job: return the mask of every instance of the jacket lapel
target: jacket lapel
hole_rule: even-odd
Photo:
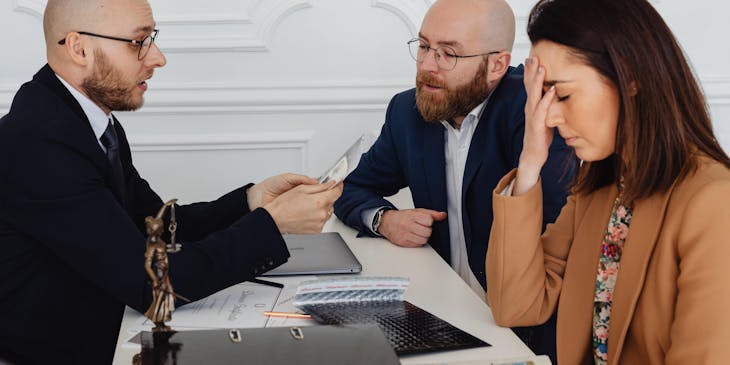
[[[464,171],[464,174],[462,188],[462,207],[463,205],[463,198],[481,165],[484,159],[489,157],[494,158],[494,156],[487,156],[486,150],[488,146],[483,141],[487,140],[486,134],[488,130],[487,126],[488,122],[489,106],[488,104],[483,107],[485,108],[484,115],[478,123],[471,140]]]
[[[635,203],[634,214],[624,246],[612,303],[608,347],[608,354],[609,364],[618,364],[618,356],[621,352],[634,311],[645,281],[647,268],[663,223],[669,199],[674,186],[667,193],[654,195]]]
[[[68,119],[68,123],[56,126],[59,130],[57,134],[69,147],[76,149],[98,167],[110,187],[114,191],[111,173],[111,166],[94,133],[87,116],[78,102],[58,78],[47,63],[34,77],[35,81],[39,82],[53,92],[73,113],[78,118]],[[120,153],[125,176],[129,176],[131,167],[131,158],[123,129],[115,118],[115,128],[120,138]],[[129,209],[125,196],[125,192],[115,193],[115,197],[124,208]]]
[[[433,209],[446,211],[445,180],[444,133],[443,128],[440,124],[426,123],[423,133],[423,164],[425,177],[430,195],[433,199]]]
[[[88,157],[107,174],[106,178],[109,178],[110,171],[110,167],[103,151],[99,145],[89,121],[86,115],[78,102],[63,84],[59,80],[48,64],[47,64],[34,76],[34,80],[44,85],[56,95],[78,118],[72,125],[66,127],[78,130],[77,134],[69,130],[62,131],[63,138],[74,138],[72,145],[84,151],[84,154]]]
[[[91,128],[86,115],[77,101],[60,81],[48,64],[46,64],[34,77],[35,80],[43,84],[58,96],[78,117],[81,121],[85,121],[91,131]]]
[[[444,127],[439,123],[430,123],[423,121],[424,125],[423,132],[423,168],[425,179],[432,202],[432,209],[439,211],[447,211],[446,202],[446,191],[444,139]],[[440,227],[439,231],[440,233],[439,241],[444,246],[437,250],[444,255],[450,260],[449,239],[449,233],[447,220],[436,222],[434,225]]]
[[[505,87],[501,81],[487,99],[487,101],[483,108],[477,125],[471,140],[469,151],[465,167],[462,188],[462,195],[464,195],[475,177],[483,161],[489,158],[493,159],[498,157],[492,155],[490,156],[486,153],[487,145],[484,141],[488,141],[489,124],[494,123],[501,123],[493,115],[499,107],[494,104],[499,102],[499,95],[504,94],[499,90]],[[519,73],[521,78],[522,67],[521,65],[516,69],[510,66],[507,74]],[[462,200],[462,207],[464,205]]]
[[[123,207],[131,214],[132,214],[129,198],[131,196],[130,189],[129,179],[132,174],[133,167],[131,157],[131,151],[124,130],[116,117],[112,116],[114,120],[114,127],[117,134],[119,146],[119,155],[123,173],[122,172],[123,183],[120,189],[118,200]]]
[[[597,191],[590,196],[576,201],[575,226],[575,232],[564,275],[563,286],[558,309],[558,316],[559,320],[557,332],[558,354],[560,363],[573,364],[583,363],[591,342],[591,327],[597,268],[601,250],[601,243],[606,231],[613,203],[617,194],[616,186],[610,186]]]
[[[477,125],[471,140],[464,171],[461,194],[462,220],[462,224],[464,232],[465,243],[468,251],[471,246],[471,241],[472,235],[470,221],[468,214],[466,201],[469,188],[484,160],[488,158],[493,158],[496,156],[488,156],[486,143],[488,130],[487,126],[489,117],[489,102],[484,107],[484,112]],[[477,187],[480,189],[485,187]]]

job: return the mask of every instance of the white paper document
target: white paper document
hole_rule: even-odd
[[[361,155],[367,151],[373,143],[376,137],[370,134],[364,134],[359,137],[331,167],[322,175],[318,179],[318,183],[325,183],[331,181],[342,182],[347,176],[347,175],[355,169],[360,161]]]
[[[262,312],[271,310],[281,291],[280,288],[251,283],[242,283],[230,287],[198,301],[186,304],[173,311],[172,321],[166,323],[173,328],[178,327],[232,328],[263,327],[267,319]],[[149,319],[145,318],[143,325],[150,328],[154,325]]]
[[[176,308],[172,315],[172,321],[165,323],[175,330],[188,330],[230,328],[249,328],[272,327],[291,325],[306,325],[314,321],[289,318],[271,318],[264,315],[264,311],[296,312],[292,304],[296,289],[300,282],[312,279],[311,275],[303,277],[289,277],[267,278],[267,281],[273,281],[284,285],[283,289],[276,287],[246,282],[234,285],[197,301]],[[154,325],[148,318],[141,316],[130,329],[125,346],[139,346],[139,332],[144,331],[150,331]]]
[[[304,313],[293,305],[298,287],[302,281],[311,280],[313,276],[299,276],[297,277],[291,277],[287,278],[277,277],[277,281],[281,282],[286,285],[282,290],[279,299],[275,305],[273,310],[274,312],[295,313]],[[311,319],[302,319],[286,317],[269,317],[266,327],[302,326],[314,325],[317,324],[315,320]],[[279,279],[285,279],[289,281],[283,281]]]

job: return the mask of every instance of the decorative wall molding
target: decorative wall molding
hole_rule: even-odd
[[[144,109],[144,113],[202,113],[207,114],[218,113],[303,112],[375,111],[383,111],[393,94],[413,87],[413,81],[391,82],[356,81],[358,82],[285,84],[269,83],[256,84],[246,83],[222,83],[214,84],[196,83],[151,86]]]
[[[262,16],[258,33],[259,38],[263,40],[266,44],[270,43],[271,38],[275,29],[285,18],[298,11],[304,9],[311,8],[313,5],[311,0],[290,0],[281,2],[275,7]],[[261,1],[257,4],[269,3]]]
[[[170,28],[170,32],[160,44],[163,51],[168,52],[214,52],[233,51],[262,52],[267,50],[274,31],[279,24],[290,15],[300,10],[313,7],[312,0],[279,0],[277,1],[257,1],[253,4],[249,14],[218,14],[201,16],[197,15],[183,15],[171,16],[162,14],[157,18],[160,29]]]
[[[13,5],[13,10],[19,12],[23,12],[38,18],[42,19],[44,11],[46,4],[46,0],[14,0]]]
[[[526,30],[529,17],[528,15],[517,15],[516,18],[516,24],[515,22],[516,32],[515,41],[513,46],[513,50],[523,49],[527,50],[531,47],[531,43],[528,37]]]
[[[177,114],[181,113],[206,114],[229,113],[293,112],[383,111],[390,98],[397,93],[414,87],[413,81],[404,80],[399,82],[385,81],[360,81],[333,83],[302,83],[298,84],[286,83],[193,83],[158,85],[153,83],[146,95],[145,106],[140,110],[146,114]],[[0,113],[6,113],[19,85],[0,85]]]
[[[293,13],[313,6],[312,0],[275,0],[267,1],[251,0],[250,9],[239,13],[187,14],[169,14],[161,13],[156,15],[158,27],[164,34],[159,43],[162,50],[166,52],[208,52],[241,51],[258,52],[267,51],[273,32],[280,23]],[[14,0],[13,10],[26,13],[41,19],[46,5],[46,0]]]
[[[235,134],[217,134],[203,135],[199,134],[189,135],[162,135],[158,136],[146,135],[130,135],[130,149],[134,153],[179,152],[218,151],[281,150],[295,150],[300,154],[301,171],[308,171],[309,151],[309,144],[315,133],[314,131],[301,131],[297,132],[267,133]]]
[[[377,8],[382,8],[394,14],[405,23],[413,37],[417,35],[423,17],[430,6],[435,1],[431,0],[419,0],[415,1],[401,0],[371,0],[371,6]]]
[[[298,112],[382,111],[392,96],[399,92],[413,87],[413,81],[403,80],[398,82],[386,81],[358,81],[334,83],[262,83],[258,84],[244,83],[193,83],[160,85],[152,84],[146,98],[146,103],[142,110],[146,114],[178,114],[182,113],[205,114],[227,113]],[[730,105],[730,76],[709,76],[702,78],[702,86],[710,105]],[[0,85],[0,115],[7,113],[14,95],[19,85]]]
[[[0,116],[1,116],[7,113],[9,109],[15,94],[20,85],[21,84],[15,85],[9,85],[11,84],[4,85],[0,84]]]
[[[721,105],[725,106],[730,105],[730,76],[710,76],[702,79],[701,84],[707,98],[709,106],[717,105]]]
[[[156,16],[156,20],[159,24],[177,26],[193,26],[216,25],[220,26],[233,25],[252,24],[253,20],[249,14],[237,14],[223,13],[221,14],[208,14],[194,15],[190,14],[176,15],[163,15],[159,17]]]

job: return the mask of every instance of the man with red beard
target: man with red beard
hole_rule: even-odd
[[[16,93],[9,113],[0,120],[0,317],[0,363],[41,364],[111,364],[125,304],[143,313],[152,301],[151,285],[144,267],[145,244],[144,217],[156,215],[163,202],[135,170],[125,133],[112,111],[134,110],[142,106],[144,94],[154,70],[165,65],[166,59],[154,42],[158,32],[147,0],[48,0],[44,16],[44,26],[48,63]],[[289,254],[280,232],[318,233],[332,212],[332,204],[341,192],[341,185],[317,184],[314,179],[294,174],[284,174],[241,187],[212,202],[176,206],[177,239],[183,243],[181,251],[169,256],[169,276],[177,293],[194,301],[232,285],[250,279],[285,262]]]
[[[427,12],[417,38],[408,42],[411,54],[417,63],[416,88],[396,95],[390,102],[380,136],[346,180],[343,194],[335,204],[335,215],[364,235],[383,236],[398,246],[417,247],[429,243],[474,291],[485,302],[485,260],[492,219],[492,191],[502,176],[518,165],[524,134],[524,108],[526,97],[522,79],[523,67],[509,67],[515,31],[515,17],[505,0],[438,0]],[[568,148],[556,133],[549,159],[542,172],[544,195],[544,225],[554,221],[565,201],[574,163]],[[554,354],[554,321],[544,329],[515,329],[519,336],[537,353]],[[383,197],[392,195],[409,186],[416,209],[399,210]]]

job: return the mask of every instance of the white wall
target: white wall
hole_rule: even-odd
[[[158,44],[169,59],[166,67],[158,70],[149,84],[145,106],[138,112],[118,114],[130,138],[136,166],[164,198],[177,197],[184,201],[211,199],[230,189],[287,170],[318,176],[361,134],[379,129],[387,103],[394,93],[412,87],[416,68],[404,44],[415,35],[430,0],[161,0],[151,1],[160,32]],[[653,1],[683,45],[703,83],[721,143],[730,151],[730,48],[725,36],[730,30],[726,17],[730,4],[708,0],[680,1]],[[41,21],[45,0],[12,0],[0,5],[0,38],[4,49],[0,71],[0,115],[6,114],[15,91],[46,62]],[[513,58],[515,64],[525,59],[529,46],[525,33],[526,18],[533,1],[510,0],[517,16],[518,33]]]

